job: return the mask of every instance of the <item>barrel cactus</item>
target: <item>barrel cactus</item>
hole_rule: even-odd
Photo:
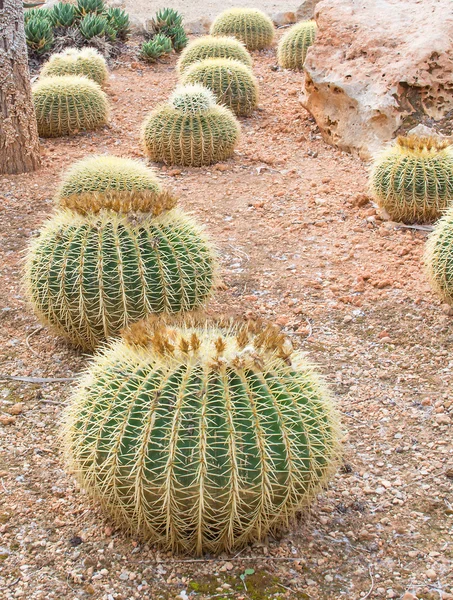
[[[215,252],[199,226],[181,212],[173,208],[175,202],[169,194],[162,190],[151,170],[132,161],[116,158],[107,163],[95,158],[91,167],[87,160],[74,167],[63,182],[58,195],[59,210],[47,223],[29,249],[26,264],[25,282],[30,302],[40,319],[81,348],[91,349],[107,338],[117,334],[122,328],[151,314],[187,311],[201,306],[211,293],[215,274]],[[90,193],[93,193],[93,209],[90,211]]]
[[[296,24],[287,31],[280,40],[277,53],[278,63],[283,69],[302,70],[304,65],[308,49],[313,43],[315,39],[317,29],[316,22],[312,20],[310,21],[304,21]]]
[[[407,223],[420,222],[430,222],[438,219],[453,200],[453,146],[447,141],[431,137],[407,136],[409,137],[398,137],[395,145],[384,151],[376,160],[371,171],[371,190],[379,206],[384,209],[393,220]]]
[[[40,74],[41,78],[50,76],[79,75],[85,76],[102,86],[107,81],[108,73],[106,62],[103,56],[95,48],[85,48],[81,50],[74,48],[69,48],[60,53],[52,55],[48,61],[44,64]]]
[[[39,135],[43,137],[55,137],[74,134],[82,130],[93,130],[106,124],[109,116],[109,106],[107,97],[98,84],[85,77],[79,76],[56,76],[54,77],[47,77],[35,83],[32,89],[33,100],[36,114]]]
[[[257,106],[258,102],[258,84],[251,70],[241,62],[231,59],[207,59],[193,64],[183,73],[182,84],[199,84],[211,90],[216,97],[218,102],[228,107],[238,116],[250,116]]]
[[[248,50],[259,50],[269,47],[273,42],[275,30],[271,19],[263,12],[257,9],[241,8],[233,8],[225,11],[218,16],[214,21],[211,27],[210,34],[214,36],[233,36],[243,42]]]
[[[152,160],[174,165],[197,166],[207,165],[224,160],[231,156],[238,141],[240,132],[240,125],[229,109],[218,105],[212,92],[200,85],[188,86],[177,88],[169,102],[160,105],[146,118],[142,132],[142,141],[145,152]]]
[[[433,288],[442,299],[449,304],[453,306],[453,206],[448,209],[444,216],[437,222],[433,231],[429,236],[425,251],[424,260],[427,274]]]
[[[285,337],[273,326],[264,327],[251,323],[240,326],[187,323],[178,327],[155,320],[136,324],[119,340],[96,356],[64,415],[64,443],[69,467],[89,495],[101,504],[120,525],[165,549],[192,554],[228,551],[265,536],[269,529],[287,524],[296,512],[307,506],[333,472],[339,452],[340,431],[337,412],[317,375]]]
[[[251,68],[252,66],[252,58],[242,42],[233,37],[226,37],[204,36],[191,42],[182,53],[178,63],[178,69],[181,74],[194,63],[210,58],[230,58],[238,61]]]

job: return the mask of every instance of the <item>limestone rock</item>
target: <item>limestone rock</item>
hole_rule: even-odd
[[[129,14],[129,16],[130,28],[133,33],[141,34],[145,33],[146,30],[144,21],[138,17],[134,15]]]
[[[201,18],[191,21],[187,23],[184,23],[184,27],[185,31],[189,34],[198,35],[205,35],[209,34],[210,26],[211,28],[212,21],[206,17],[201,17]]]
[[[297,21],[313,19],[315,11],[316,6],[320,0],[304,0],[299,6],[296,12]]]
[[[278,27],[293,24],[298,20],[296,14],[293,12],[280,12],[272,15],[272,20],[275,26]]]
[[[367,160],[399,131],[406,130],[423,119],[440,120],[453,108],[453,19],[450,0],[374,0],[368,3],[361,0],[322,0],[316,7],[318,34],[315,44],[310,48],[305,65],[306,73],[302,103],[313,115],[325,140],[341,148],[358,154]]]

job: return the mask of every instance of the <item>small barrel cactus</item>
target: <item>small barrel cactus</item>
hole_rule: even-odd
[[[40,75],[41,78],[46,77],[70,75],[80,75],[85,76],[102,86],[107,81],[108,73],[106,62],[103,56],[95,48],[86,48],[79,50],[75,48],[69,48],[58,54],[53,54],[47,62],[43,66]],[[73,5],[63,5],[67,7]]]
[[[429,236],[425,251],[424,260],[427,274],[433,288],[446,303],[453,305],[453,206],[451,206],[442,218],[437,222],[433,231]]]
[[[73,134],[83,130],[92,130],[107,124],[109,115],[109,104],[106,95],[97,83],[85,77],[79,76],[56,76],[54,77],[47,77],[34,84],[32,91],[39,135],[43,137],[55,137]]]
[[[214,21],[211,27],[210,34],[214,36],[233,36],[243,42],[248,50],[259,50],[269,47],[273,42],[275,30],[271,19],[263,12],[257,9],[241,8],[233,8],[225,11],[218,16]]]
[[[151,160],[173,165],[196,166],[208,165],[226,159],[231,156],[238,141],[240,133],[240,125],[230,110],[225,107],[217,105],[215,98],[211,91],[199,85],[189,86],[177,88],[168,103],[161,104],[145,120],[142,133],[142,141],[145,152]]]
[[[178,63],[178,69],[181,74],[194,63],[210,58],[230,58],[241,62],[250,68],[252,67],[252,58],[242,42],[233,37],[225,37],[206,36],[193,40],[182,53]]]
[[[200,228],[189,218],[173,207],[175,202],[168,193],[161,190],[153,171],[133,161],[117,158],[98,157],[92,161],[86,160],[73,167],[60,188],[57,199],[60,209],[48,222],[31,246],[27,257],[25,279],[28,296],[32,306],[42,321],[80,347],[91,349],[126,326],[154,313],[171,313],[195,309],[205,302],[213,289],[216,263],[214,250]],[[90,192],[93,197],[90,211]]]
[[[437,220],[453,200],[453,147],[449,142],[431,137],[407,136],[409,137],[398,137],[395,145],[383,152],[374,163],[371,174],[371,190],[379,206],[387,212],[391,219],[405,223],[426,222]]]
[[[199,84],[211,90],[216,97],[218,102],[228,107],[238,116],[250,116],[257,106],[258,102],[258,84],[251,70],[242,63],[232,59],[207,59],[193,64],[183,73],[182,84]]]
[[[298,70],[302,70],[304,65],[308,49],[314,42],[317,29],[316,22],[312,20],[297,23],[286,32],[281,39],[278,46],[277,56],[279,66],[285,69]]]
[[[337,412],[317,375],[285,337],[273,326],[264,327],[251,323],[240,326],[199,325],[185,324],[179,327],[154,320],[136,324],[118,341],[95,358],[64,416],[64,444],[69,466],[85,490],[128,530],[166,549],[193,554],[228,551],[264,537],[269,530],[285,524],[301,509],[306,507],[334,471],[340,447],[340,430]]]

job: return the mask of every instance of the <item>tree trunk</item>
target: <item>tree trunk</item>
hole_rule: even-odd
[[[35,170],[40,166],[39,143],[35,114],[32,100],[24,26],[23,7],[22,0],[0,0],[0,174],[12,174],[28,172]]]

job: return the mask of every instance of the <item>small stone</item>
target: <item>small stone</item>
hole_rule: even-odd
[[[441,309],[443,313],[449,316],[453,316],[453,307],[446,303],[441,305]]]
[[[296,23],[297,19],[295,12],[280,12],[272,15],[272,20],[275,26],[279,27],[290,24]]]
[[[24,403],[22,402],[18,402],[11,407],[9,412],[10,412],[11,415],[19,415],[23,412],[24,408]]]
[[[436,423],[440,425],[448,425],[451,423],[451,419],[448,415],[444,413],[439,413],[441,414],[436,414],[435,419]]]
[[[16,418],[15,416],[7,415],[0,415],[0,424],[3,425],[10,425],[15,423],[16,422]]]
[[[387,598],[396,598],[397,596],[397,595],[394,590],[390,588],[391,589],[387,589],[386,595],[387,593]]]
[[[346,315],[343,319],[343,323],[349,323],[353,321],[353,317],[350,315]]]
[[[129,573],[126,571],[124,571],[120,574],[119,579],[122,581],[128,581],[129,579]]]
[[[431,569],[427,569],[425,573],[428,578],[432,581],[436,580],[437,578],[437,574],[434,570],[430,568]]]

